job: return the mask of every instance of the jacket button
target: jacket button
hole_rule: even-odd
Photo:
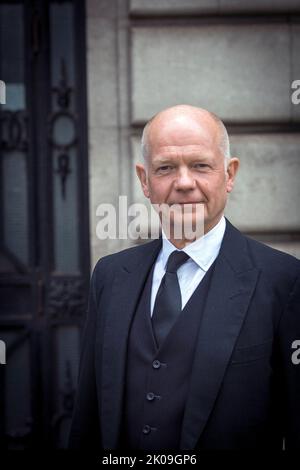
[[[161,367],[161,364],[159,360],[154,360],[152,364],[153,368],[157,369]]]
[[[149,425],[145,425],[143,428],[143,431],[141,431],[145,434],[149,434],[151,431],[151,429]]]
[[[152,401],[155,397],[154,393],[152,392],[148,392],[150,393],[147,393],[146,397],[148,401]]]

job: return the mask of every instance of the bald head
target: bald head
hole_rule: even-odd
[[[187,125],[199,128],[199,134],[202,127],[208,128],[215,139],[222,155],[224,156],[225,168],[230,157],[230,147],[228,133],[221,119],[215,114],[204,109],[188,105],[179,105],[165,109],[158,113],[150,119],[144,128],[141,142],[142,148],[142,153],[145,163],[148,163],[153,141],[153,136],[157,129],[162,129],[172,123],[179,125]]]

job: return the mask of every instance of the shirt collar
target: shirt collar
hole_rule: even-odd
[[[226,221],[223,215],[219,222],[208,232],[204,236],[197,239],[193,242],[187,245],[183,250],[202,270],[207,271],[219,252],[225,231],[226,225]],[[162,253],[161,258],[164,268],[170,255],[173,251],[178,250],[167,238],[162,229]]]

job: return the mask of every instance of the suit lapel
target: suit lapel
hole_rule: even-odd
[[[106,313],[106,320],[103,340],[101,389],[100,393],[101,405],[101,423],[103,439],[103,445],[105,449],[112,449],[117,446],[121,423],[123,390],[125,378],[125,371],[127,351],[127,344],[130,325],[142,290],[152,265],[156,258],[161,247],[161,240],[155,240],[152,242],[144,245],[141,249],[142,251],[138,259],[132,259],[132,253],[128,256],[117,272],[112,289],[110,300],[109,309]]]
[[[197,341],[188,397],[184,415],[180,445],[180,449],[194,449],[204,429],[214,405],[233,350],[241,329],[258,277],[258,270],[254,268],[246,251],[246,240],[227,220],[227,226],[220,253],[217,259],[204,311]]]

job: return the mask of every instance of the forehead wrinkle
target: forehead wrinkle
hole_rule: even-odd
[[[164,126],[156,127],[154,122],[152,125],[150,130],[149,128],[148,139],[149,146],[154,152],[157,147],[172,147],[197,146],[201,146],[218,147],[218,142],[219,138],[218,131],[215,124],[213,130],[211,128],[189,119],[190,120],[184,120],[184,127],[181,122],[176,121],[166,122]]]
[[[173,157],[177,155],[180,156],[184,156],[194,158],[202,158],[203,156],[207,157],[214,157],[214,153],[211,149],[205,146],[197,144],[190,144],[192,145],[172,146],[167,146],[159,147],[156,152],[155,149],[152,154],[152,158],[168,158],[169,155]]]

